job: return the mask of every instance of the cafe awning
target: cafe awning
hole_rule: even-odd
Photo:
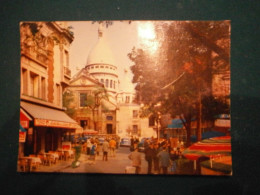
[[[29,121],[33,120],[32,119],[21,107],[20,110],[20,124],[22,128],[28,128],[29,126]]]
[[[33,117],[34,121],[34,126],[52,127],[59,128],[64,128],[75,129],[79,127],[79,126],[76,121],[75,121],[67,115],[64,111],[51,108],[39,105],[37,105],[25,102],[21,102],[20,106],[31,116]]]

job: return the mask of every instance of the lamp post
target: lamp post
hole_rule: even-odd
[[[160,136],[160,132],[159,129],[160,131],[160,126],[161,114],[158,110],[157,113],[157,139],[159,142],[159,136],[160,138],[159,134]],[[154,106],[157,110],[161,105],[161,102],[159,102]]]

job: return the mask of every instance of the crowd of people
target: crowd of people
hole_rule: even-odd
[[[116,155],[116,149],[118,146],[117,140],[114,138],[104,138],[104,142],[103,140],[102,144],[98,138],[89,138],[83,143],[82,144],[82,152],[86,154],[88,156],[88,160],[92,161],[93,164],[95,164],[96,155],[97,156],[99,156],[102,152],[103,156],[103,161],[108,161],[108,155],[109,153],[111,157],[115,157]]]
[[[182,157],[183,143],[178,141],[176,143],[172,142],[174,140],[160,139],[160,140],[152,138],[146,138],[144,141],[144,147],[145,159],[148,163],[148,167],[147,174],[168,174],[168,170],[172,171],[171,172],[171,173],[175,173],[177,169],[177,165],[176,161],[180,158]],[[133,148],[133,150],[128,157],[132,160],[132,166],[136,168],[136,174],[140,173],[141,161],[141,155],[139,151],[138,150],[138,144],[139,140],[133,138],[131,142],[131,148]]]

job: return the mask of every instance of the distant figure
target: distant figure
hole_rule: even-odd
[[[142,153],[138,152],[138,148],[136,147],[133,152],[130,153],[128,157],[131,161],[132,159],[132,166],[136,168],[136,172],[134,173],[139,174],[141,170],[141,154]]]
[[[159,173],[159,160],[158,156],[157,156],[160,151],[159,150],[159,145],[156,143],[155,142],[153,146],[154,154],[153,159],[154,169],[154,173],[157,174]]]
[[[163,174],[167,174],[168,172],[168,168],[170,164],[170,156],[168,152],[165,150],[167,150],[166,147],[163,147],[163,150],[159,152],[157,156],[158,156],[161,168],[163,170]]]
[[[145,160],[147,161],[148,165],[148,172],[146,173],[151,174],[152,166],[153,158],[155,154],[153,148],[152,144],[148,144],[150,145],[145,149]]]
[[[104,161],[108,161],[108,154],[109,148],[109,144],[106,138],[105,140],[102,147],[103,153],[103,161],[106,160]]]
[[[113,139],[111,139],[109,143],[110,152],[111,156],[115,157],[116,141]]]
[[[134,151],[134,140],[133,136],[131,136],[130,143],[130,151]]]
[[[90,150],[92,146],[90,139],[89,137],[87,140],[87,155],[90,155]]]
[[[92,146],[90,150],[90,158],[93,162],[94,163],[95,162],[96,150],[96,142],[95,144],[93,140],[92,142]]]

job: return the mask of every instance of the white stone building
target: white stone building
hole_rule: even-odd
[[[88,94],[91,95],[97,86],[102,86],[107,92],[109,99],[107,100],[102,100],[103,107],[101,106],[95,110],[96,116],[79,111],[80,107],[76,106],[75,120],[81,123],[80,120],[84,120],[88,124],[88,128],[93,128],[93,117],[95,117],[97,130],[102,134],[116,134],[122,137],[130,136],[149,137],[154,135],[154,130],[148,126],[148,119],[143,119],[139,117],[140,105],[134,103],[135,93],[134,86],[128,78],[127,71],[125,70],[124,75],[120,81],[119,78],[119,69],[123,69],[123,64],[116,64],[114,56],[108,44],[102,25],[99,26],[98,33],[98,40],[96,44],[88,54],[86,66],[74,76],[68,88],[68,90],[72,91],[77,100],[79,100],[80,93],[84,91]],[[90,82],[89,84],[83,84],[79,85],[74,82],[77,80],[82,80],[82,73],[84,73],[84,78]]]

